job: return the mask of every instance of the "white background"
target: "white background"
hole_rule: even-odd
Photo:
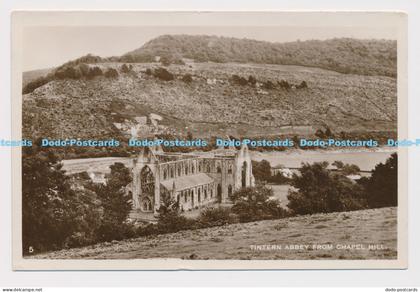
[[[92,271],[44,272],[12,272],[11,267],[11,204],[10,149],[1,147],[0,154],[0,287],[93,286],[151,286],[155,285],[166,286],[178,285],[187,286],[222,286],[235,285],[254,286],[258,285],[271,286],[380,286],[387,287],[420,285],[420,206],[419,201],[420,187],[418,183],[420,170],[420,149],[409,148],[409,270],[373,270],[281,271],[175,271],[168,272],[154,271],[141,272],[137,271],[114,271],[96,272]],[[12,10],[82,10],[86,9],[105,10],[175,10],[182,11],[211,10],[236,11],[325,10],[371,10],[404,11],[408,13],[409,31],[408,73],[409,95],[408,99],[409,125],[409,139],[420,138],[420,115],[416,112],[420,107],[419,97],[420,63],[419,55],[420,51],[420,3],[415,0],[352,0],[346,1],[340,0],[272,1],[254,0],[230,1],[224,0],[196,1],[155,0],[151,1],[107,0],[74,0],[70,1],[48,0],[35,0],[20,1],[2,0],[0,4],[0,47],[1,51],[0,68],[0,106],[0,139],[10,139],[11,118],[10,99],[10,15]]]

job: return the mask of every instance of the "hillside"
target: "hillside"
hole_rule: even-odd
[[[396,77],[397,63],[397,41],[383,40],[364,40],[345,38],[330,39],[321,41],[317,40],[300,41],[284,43],[275,43],[245,39],[201,35],[197,36],[187,35],[164,35],[151,40],[140,48],[121,56],[121,62],[136,62],[153,61],[155,56],[163,57],[172,62],[178,62],[183,58],[187,58],[202,62],[214,62],[223,63],[227,62],[296,65],[322,68],[344,73],[367,75],[378,75]]]
[[[342,259],[346,260],[363,259],[397,259],[397,208],[383,208],[339,213],[319,214],[274,220],[229,225],[197,230],[183,231],[172,234],[145,237],[117,242],[96,244],[91,246],[41,254],[29,257],[35,259],[135,259],[158,258],[203,259],[280,260],[323,260]],[[251,250],[252,246],[271,245],[281,246],[282,250]],[[304,248],[298,250],[285,248],[298,245]],[[315,249],[312,245],[321,245]]]
[[[198,137],[216,135],[252,136],[277,135],[282,133],[313,134],[317,128],[329,125],[335,132],[344,131],[359,131],[396,130],[397,110],[397,95],[396,80],[388,77],[350,75],[314,68],[278,65],[196,63],[184,65],[172,65],[166,68],[176,77],[170,81],[164,81],[144,73],[151,68],[156,68],[158,64],[134,64],[132,69],[128,74],[121,71],[122,63],[96,63],[104,71],[114,68],[118,73],[118,77],[73,78],[55,79],[24,95],[23,109],[24,137],[35,137],[66,138],[73,137],[88,138],[117,137],[123,134],[115,127],[115,123],[132,123],[136,117],[154,113],[162,116],[160,133],[186,134],[188,130]],[[250,74],[263,84],[269,81],[273,84],[269,89],[260,86],[240,85],[232,81],[233,74],[247,79]],[[294,86],[306,81],[307,88],[283,88],[278,84],[283,79]],[[186,82],[181,79],[187,74],[191,74],[192,82]]]

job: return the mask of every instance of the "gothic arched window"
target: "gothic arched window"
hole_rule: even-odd
[[[141,186],[142,194],[145,195],[149,195],[154,196],[155,180],[155,178],[152,171],[151,170],[148,166],[144,166],[140,173]]]

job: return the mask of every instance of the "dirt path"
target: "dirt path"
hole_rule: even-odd
[[[209,259],[395,259],[397,255],[397,208],[383,208],[377,209],[340,213],[321,214],[274,220],[237,224],[198,230],[182,231],[177,233],[140,238],[110,243],[103,243],[87,247],[60,251],[37,255],[30,258],[45,259],[49,258],[60,259],[133,259],[156,258]]]

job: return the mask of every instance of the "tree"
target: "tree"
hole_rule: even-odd
[[[360,173],[360,167],[354,164],[345,164],[341,170],[342,174],[345,175],[355,175]]]
[[[32,147],[24,147],[22,155],[22,229],[23,253],[27,254],[30,248],[35,252],[57,249],[63,247],[67,239],[76,232],[81,230],[74,218],[79,218],[86,209],[82,208],[76,192],[71,187],[69,179],[64,173],[62,166],[54,152],[47,149],[43,149],[36,144]]]
[[[77,247],[96,243],[98,239],[98,230],[101,225],[102,217],[101,201],[97,197],[96,193],[88,189],[74,191],[76,192],[76,197],[74,200],[74,216],[72,219],[72,225],[77,227],[71,235],[65,240],[64,245],[66,247]]]
[[[354,175],[359,173],[360,171],[360,167],[354,164],[345,164],[341,161],[334,161],[332,164],[332,165],[337,167],[337,170],[341,172],[344,175]]]
[[[365,183],[367,195],[368,202],[370,207],[375,208],[385,207],[392,206],[397,206],[398,202],[398,158],[397,153],[393,153],[390,158],[388,158],[385,164],[381,163],[375,166],[371,176]]]
[[[231,198],[234,204],[232,207],[232,211],[238,215],[240,222],[247,222],[260,220],[280,218],[285,217],[287,213],[280,205],[279,201],[272,199],[273,193],[272,189],[262,185],[258,185],[254,187],[243,188],[233,193]]]
[[[252,171],[254,176],[257,181],[266,181],[264,182],[270,181],[271,177],[271,167],[270,163],[266,160],[263,160],[259,162],[257,161],[252,161]]]
[[[95,186],[95,191],[100,199],[103,212],[102,222],[98,232],[98,237],[102,240],[122,239],[126,237],[124,232],[127,232],[127,228],[126,221],[130,212],[132,209],[132,198],[126,191],[126,187],[131,181],[131,175],[129,169],[125,167],[123,163],[115,163],[114,165],[110,166],[111,172],[105,185],[101,184]]]
[[[335,161],[331,164],[336,167],[338,168],[336,169],[342,169],[344,167],[344,163],[341,161],[335,160],[337,161]]]
[[[302,164],[300,171],[300,175],[294,174],[292,181],[292,186],[296,188],[296,191],[290,191],[288,197],[289,202],[288,206],[295,214],[307,214],[320,213],[337,212],[354,210],[366,208],[367,204],[364,190],[362,186],[352,181],[342,174],[338,173],[334,174],[329,171],[327,162],[318,162],[311,165],[306,163]]]

